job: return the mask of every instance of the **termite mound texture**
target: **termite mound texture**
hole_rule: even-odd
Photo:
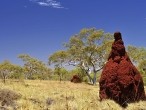
[[[82,82],[81,78],[77,75],[73,75],[72,80],[71,78],[71,82],[77,83],[81,83]]]
[[[111,99],[120,104],[121,106],[126,107],[127,105],[127,103],[135,102],[141,100],[145,100],[146,98],[145,94],[143,81],[141,75],[134,65],[133,65],[128,56],[125,50],[124,43],[120,32],[116,32],[115,34],[114,32],[114,38],[115,40],[112,45],[112,49],[108,59],[108,61],[105,65],[102,72],[101,77],[99,82],[100,88],[99,94],[100,100],[105,99]]]

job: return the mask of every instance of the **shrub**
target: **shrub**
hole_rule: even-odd
[[[48,106],[54,103],[54,100],[51,98],[47,98],[46,101],[46,103]]]
[[[16,100],[22,97],[21,96],[21,95],[16,93],[13,91],[6,89],[0,89],[0,98],[1,106],[10,106],[14,108],[16,108],[16,105],[15,100]]]

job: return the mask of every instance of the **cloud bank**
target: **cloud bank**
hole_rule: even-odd
[[[32,2],[36,3],[41,6],[43,6],[55,8],[65,8],[60,4],[62,3],[55,1],[57,0],[29,0]]]

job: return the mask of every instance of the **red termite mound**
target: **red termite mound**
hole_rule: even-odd
[[[81,83],[82,82],[80,77],[77,75],[73,75],[73,78],[72,76],[71,82],[77,83]]]
[[[130,60],[130,59],[125,50],[124,44],[122,40],[121,34],[120,32],[116,32],[115,34],[114,32],[114,38],[115,40],[112,45],[112,49],[107,62],[103,69],[99,83],[100,87],[99,95],[101,100],[104,99],[111,99],[115,101],[121,105],[121,106],[126,107],[127,105],[127,103],[133,102],[141,100],[145,100],[146,98],[145,94],[143,81],[141,76],[137,69],[135,67]]]

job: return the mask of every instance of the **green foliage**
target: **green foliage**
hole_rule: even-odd
[[[142,75],[145,86],[146,84],[146,48],[133,46],[128,46],[127,50],[130,57],[132,61],[138,68],[138,69]]]
[[[5,81],[9,74],[10,74],[11,70],[12,67],[10,66],[12,66],[10,62],[8,61],[4,61],[4,62],[0,64],[0,76],[3,80],[4,84],[5,82]]]
[[[68,53],[65,51],[58,51],[56,52],[49,57],[49,64],[50,64],[54,63],[56,67],[57,66],[62,67],[62,65],[66,60],[68,56]]]
[[[143,60],[139,63],[138,67],[143,78],[144,83],[146,86],[146,60]]]
[[[26,79],[40,79],[45,80],[43,79],[48,79],[48,78],[51,73],[51,69],[49,69],[46,65],[46,64],[41,61],[40,61],[37,59],[30,56],[26,54],[21,54],[23,55],[19,55],[18,58],[22,59],[23,62],[24,60],[24,66],[23,66]]]
[[[128,46],[127,49],[129,55],[133,63],[134,62],[137,66],[142,64],[139,63],[143,63],[144,60],[146,60],[146,48],[133,46]]]
[[[55,66],[54,74],[56,74],[60,77],[59,78],[60,81],[65,80],[65,76],[68,76],[66,74],[69,72],[63,68],[63,64],[64,64],[68,57],[68,53],[65,51],[58,51],[56,52],[49,57],[49,64],[54,64]]]
[[[9,77],[11,79],[24,79],[24,74],[22,73],[17,73],[16,72],[12,73]]]
[[[10,75],[9,78],[14,79],[24,79],[24,77],[23,68],[21,66],[17,65],[13,65],[13,70]]]
[[[146,74],[146,59],[144,60],[143,60],[139,63],[138,67],[145,76]]]
[[[17,65],[12,64],[8,61],[5,61],[1,63],[0,66],[0,76],[3,80],[4,84],[6,82],[4,81],[8,78],[12,78],[16,79],[21,77],[22,79],[23,75],[23,72],[22,74],[23,70],[22,67]]]
[[[83,29],[77,34],[71,37],[69,42],[65,44],[66,49],[67,47],[67,52],[69,53],[69,57],[68,58],[69,64],[78,67],[80,67],[93,83],[97,82],[96,81],[96,75],[99,70],[101,70],[104,65],[105,61],[106,62],[109,52],[110,48],[111,50],[111,46],[113,39],[113,35],[112,35],[108,33],[104,33],[104,31],[102,30],[97,30],[94,28],[90,28],[88,29]],[[92,71],[94,74],[94,78],[91,78],[89,71]]]
[[[84,71],[80,68],[79,69],[78,67],[70,71],[68,77],[69,75],[69,80],[75,75],[79,76],[83,82],[83,79],[86,75]]]
[[[87,75],[91,82],[96,83],[96,78],[97,72],[101,70],[103,67],[107,59],[109,52],[109,51],[111,48],[111,44],[113,40],[113,35],[109,34],[111,33],[106,33],[102,30],[98,30],[94,28],[87,28],[83,29],[77,34],[71,37],[68,43],[63,44],[66,48],[66,50],[56,52],[49,57],[49,64],[54,64],[55,66],[55,68],[63,68],[66,62],[69,65],[76,66],[74,67],[80,68],[81,72],[78,73],[81,78],[83,78],[85,74],[86,75]],[[90,75],[91,70],[94,74],[94,75],[93,79]]]
[[[54,74],[54,75],[58,75],[59,77],[59,79],[60,81],[68,79],[66,78],[68,73],[68,72],[65,68],[61,68],[57,67],[56,69],[55,67]]]

